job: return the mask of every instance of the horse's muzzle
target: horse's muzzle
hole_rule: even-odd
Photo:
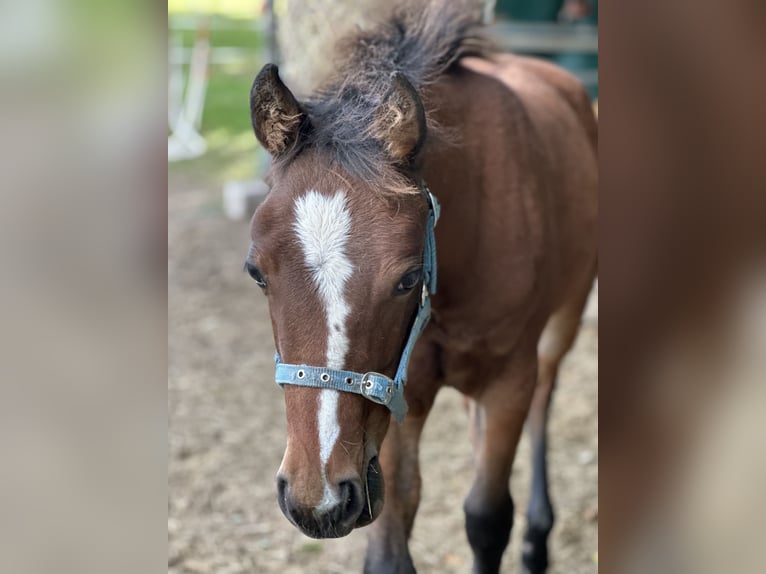
[[[343,537],[350,533],[362,511],[364,502],[363,489],[360,480],[349,480],[343,481],[337,485],[338,502],[329,508],[314,508],[302,506],[295,502],[290,493],[289,483],[285,479],[280,478],[277,485],[279,505],[285,516],[306,535],[315,538],[332,538]]]
[[[338,502],[330,508],[315,508],[302,506],[295,501],[291,495],[289,482],[281,476],[277,480],[278,504],[287,519],[307,536],[314,538],[337,538],[347,536],[354,528],[364,526],[372,522],[382,511],[384,490],[382,473],[376,456],[368,462],[366,477],[364,485],[359,479],[341,481],[337,486]]]

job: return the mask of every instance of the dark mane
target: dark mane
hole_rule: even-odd
[[[394,191],[410,191],[412,186],[400,172],[391,165],[381,144],[370,133],[378,107],[390,90],[393,73],[402,73],[422,97],[423,88],[437,79],[462,57],[469,55],[481,55],[486,52],[487,42],[480,34],[480,15],[464,2],[443,0],[412,7],[399,8],[387,19],[368,31],[363,31],[338,43],[336,70],[303,105],[312,126],[294,149],[284,157],[287,161],[308,147],[329,149],[343,169],[357,178],[384,182],[387,189]],[[426,111],[428,134],[433,138],[436,127]]]

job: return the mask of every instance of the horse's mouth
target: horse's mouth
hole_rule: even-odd
[[[365,504],[359,517],[356,522],[355,527],[359,528],[367,525],[371,523],[378,517],[382,510],[384,505],[384,482],[382,470],[379,463],[378,456],[374,455],[367,464],[367,470],[364,487]]]

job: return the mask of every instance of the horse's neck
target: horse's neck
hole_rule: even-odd
[[[485,167],[481,157],[485,144],[482,140],[483,134],[472,129],[469,124],[475,103],[466,96],[466,79],[458,75],[445,77],[429,87],[426,100],[430,105],[429,113],[441,130],[428,141],[424,154],[424,178],[442,206],[442,215],[437,228],[437,238],[443,253],[439,258],[447,281],[452,267],[470,270],[474,265],[481,237],[487,231],[481,229],[481,220],[485,212],[485,204],[490,200],[487,191]],[[495,150],[495,154],[504,150]]]
[[[435,308],[446,306],[473,326],[491,325],[500,315],[512,312],[517,304],[526,299],[533,283],[532,262],[525,260],[537,250],[529,235],[530,199],[533,189],[528,178],[530,172],[521,165],[519,148],[525,144],[523,132],[514,134],[517,139],[507,138],[513,124],[501,99],[510,97],[507,89],[487,78],[471,72],[449,75],[433,85],[427,99],[434,106],[429,111],[432,118],[443,127],[446,141],[431,141],[424,152],[424,178],[442,205],[442,214],[436,230],[437,240],[439,287],[443,295],[434,299]],[[500,269],[503,276],[512,274],[514,283],[506,286],[501,296],[497,289]]]

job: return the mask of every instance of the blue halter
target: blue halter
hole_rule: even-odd
[[[323,367],[281,363],[278,353],[275,358],[276,366],[275,381],[281,388],[288,384],[314,388],[329,389],[358,394],[376,403],[384,405],[388,408],[399,423],[403,421],[408,409],[404,394],[408,366],[414,346],[429,320],[431,312],[430,295],[436,293],[437,273],[436,248],[434,229],[440,213],[440,207],[436,197],[432,195],[426,184],[422,181],[422,188],[429,205],[429,213],[426,226],[425,243],[423,257],[423,284],[417,313],[413,323],[394,378],[375,372],[360,373]]]

